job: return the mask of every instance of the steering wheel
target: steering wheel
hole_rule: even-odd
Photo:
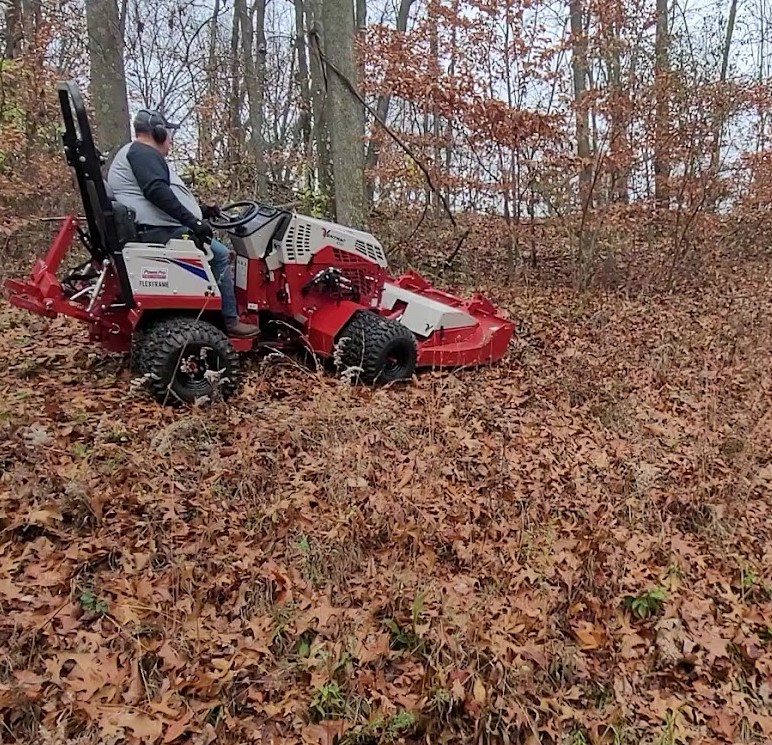
[[[248,200],[231,203],[221,208],[220,212],[222,219],[210,219],[209,222],[212,227],[218,229],[231,230],[242,226],[248,223],[262,206],[258,202]],[[225,213],[238,208],[242,208],[242,212],[241,216],[233,216]],[[243,210],[246,206],[249,209]]]

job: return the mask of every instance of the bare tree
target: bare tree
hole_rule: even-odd
[[[368,170],[374,169],[377,165],[380,153],[380,139],[373,133],[368,143],[365,163]],[[397,19],[397,31],[404,34],[406,32],[410,10],[415,0],[400,0],[400,4]],[[380,120],[385,122],[388,116],[391,99],[391,94],[388,90],[378,96],[376,111]],[[367,202],[372,203],[374,196],[374,183],[372,179],[368,179],[367,188]]]
[[[267,192],[267,172],[265,158],[265,147],[263,131],[263,103],[265,84],[266,43],[265,32],[265,0],[256,0],[254,9],[256,18],[253,27],[252,14],[247,12],[246,0],[236,0],[236,10],[241,30],[245,72],[245,85],[248,101],[250,135],[249,146],[255,162],[257,174],[257,195],[264,196]]]
[[[317,149],[319,190],[324,200],[332,197],[333,185],[332,166],[329,131],[327,120],[327,102],[326,79],[320,58],[314,47],[310,52],[309,61],[313,126],[313,136]],[[306,27],[309,35],[313,35],[323,47],[324,43],[324,34],[317,0],[304,0],[303,4],[305,12]]]
[[[214,0],[214,6],[212,14],[209,44],[208,64],[206,69],[207,97],[205,109],[200,113],[199,134],[199,159],[211,162],[214,155],[214,120],[213,112],[217,96],[217,76],[218,70],[216,62],[217,52],[217,31],[220,12],[220,0]]]
[[[572,63],[577,145],[577,153],[579,160],[579,197],[582,216],[582,223],[579,230],[579,259],[580,285],[584,284],[589,274],[592,258],[591,252],[592,242],[585,228],[585,215],[592,209],[593,167],[589,134],[590,127],[589,112],[586,99],[587,93],[587,37],[584,27],[584,14],[581,0],[570,0],[569,8],[572,43]]]
[[[91,92],[96,135],[103,152],[113,153],[120,145],[129,141],[131,137],[123,52],[124,45],[118,6],[114,0],[86,0],[86,14],[91,75]]]
[[[4,56],[10,59],[14,58],[20,51],[23,38],[22,13],[22,7],[21,0],[8,0],[4,7],[5,24],[4,35],[5,33],[4,44],[5,51]]]
[[[724,109],[727,105],[726,98],[722,95],[717,103],[714,119],[713,148],[711,152],[711,174],[715,180],[718,175],[720,166],[721,146],[722,136],[727,113]],[[737,0],[731,0],[722,55],[722,60],[719,81],[720,93],[723,93],[726,86],[730,52],[735,25],[737,9]],[[714,191],[709,201],[709,207],[714,209],[718,194]]]
[[[303,0],[295,0],[295,52],[297,60],[297,80],[300,91],[300,110],[294,140],[302,142],[302,150],[304,157],[304,179],[306,187],[311,188],[313,181],[312,164],[311,116],[312,106],[309,82],[309,72],[305,34],[305,28]]]
[[[655,200],[658,207],[668,207],[670,202],[668,184],[670,173],[670,166],[667,151],[668,146],[667,142],[669,129],[668,83],[669,63],[669,35],[668,0],[657,0],[656,5],[657,15],[655,45],[655,90],[656,100],[654,158]]]
[[[331,141],[334,181],[336,219],[346,225],[353,227],[364,227],[366,222],[364,176],[364,108],[345,83],[353,84],[357,76],[354,52],[355,28],[354,10],[352,0],[323,0],[322,7],[324,52],[334,69],[328,67],[327,82],[329,105],[326,110]]]

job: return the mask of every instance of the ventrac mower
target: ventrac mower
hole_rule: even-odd
[[[504,355],[513,332],[513,323],[499,315],[495,307],[479,294],[465,301],[434,288],[413,271],[392,279],[383,247],[371,234],[253,201],[241,201],[226,205],[212,227],[227,232],[235,252],[235,290],[241,318],[257,323],[261,332],[256,338],[229,338],[225,331],[219,290],[208,261],[212,249],[191,239],[174,239],[163,245],[144,241],[131,211],[114,199],[100,169],[105,162],[93,139],[84,102],[74,82],[57,84],[64,127],[62,137],[66,161],[74,170],[86,217],[66,216],[44,257],[37,260],[28,279],[5,281],[11,304],[50,318],[62,313],[87,323],[91,339],[111,351],[132,353],[135,364],[159,402],[193,402],[217,391],[227,398],[239,384],[239,353],[257,348],[304,349],[345,369],[358,380],[370,384],[410,378],[417,367],[452,367],[480,365],[497,361]],[[89,259],[59,280],[57,270],[77,235],[88,251]]]

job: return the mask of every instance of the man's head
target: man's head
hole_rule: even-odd
[[[137,139],[157,148],[163,155],[167,155],[171,147],[174,132],[179,128],[179,124],[170,122],[159,112],[155,110],[141,109],[134,118],[133,127]]]

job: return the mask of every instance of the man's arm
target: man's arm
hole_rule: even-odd
[[[141,144],[135,145],[127,152],[127,158],[139,185],[145,197],[157,207],[187,227],[195,229],[199,221],[197,217],[184,207],[174,194],[170,186],[169,172],[168,167],[162,155],[149,146]]]

